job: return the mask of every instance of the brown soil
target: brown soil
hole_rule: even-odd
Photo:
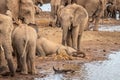
[[[41,69],[48,70],[48,69],[52,69],[53,66],[61,68],[63,68],[63,65],[66,64],[67,64],[67,70],[68,68],[76,70],[77,68],[77,66],[71,66],[73,65],[69,63],[73,63],[77,62],[77,64],[82,65],[84,63],[92,61],[102,60],[106,59],[107,55],[111,52],[109,51],[115,51],[119,50],[120,46],[120,32],[106,32],[90,31],[85,31],[82,37],[81,44],[81,49],[86,55],[86,57],[85,58],[81,58],[77,57],[71,59],[73,60],[67,60],[61,59],[55,60],[54,54],[53,56],[51,56],[42,58],[40,57],[36,57],[36,67],[39,72],[40,72]],[[39,32],[38,34],[43,36],[52,41],[57,43],[61,43],[62,31],[60,28],[52,27],[39,26]],[[13,77],[6,76],[8,77],[4,77],[0,76],[0,80],[33,80],[33,78],[38,77],[43,77],[47,75],[39,73],[38,75],[21,75],[18,73],[16,73],[16,76],[12,78]],[[110,22],[105,22],[107,23],[111,22],[109,21]],[[117,23],[117,22],[118,21],[114,22]]]

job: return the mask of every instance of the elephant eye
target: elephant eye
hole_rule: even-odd
[[[26,10],[26,14],[29,14],[30,13],[29,9],[27,12]]]

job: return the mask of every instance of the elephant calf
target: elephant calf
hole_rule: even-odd
[[[69,47],[59,44],[53,42],[48,40],[47,39],[43,37],[39,37],[37,40],[37,46],[36,44],[37,48],[36,46],[37,55],[44,56],[50,55],[55,53],[56,54],[57,54],[59,50],[65,50],[67,54],[73,56],[77,56],[77,54],[82,54],[81,58],[82,57],[85,57],[85,54],[77,51],[78,50],[72,49],[74,48]]]
[[[70,4],[72,5],[69,5],[65,7],[61,6],[58,10],[57,15],[58,13],[58,18],[60,22],[60,24],[63,30],[62,37],[62,44],[65,45],[69,46],[75,49],[80,50],[80,45],[81,37],[85,27],[87,26],[88,22],[88,14],[86,10],[86,9],[79,5],[75,4]]]
[[[12,35],[13,45],[14,52],[16,53],[17,59],[17,71],[19,71],[23,74],[28,74],[29,71],[31,74],[36,74],[35,64],[34,59],[35,61],[35,56],[36,46],[37,34],[35,30],[36,29],[34,29],[26,24],[19,24],[21,25],[14,30]]]

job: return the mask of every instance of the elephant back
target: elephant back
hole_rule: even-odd
[[[16,28],[13,32],[12,38],[20,39],[25,40],[29,40],[27,41],[32,40],[36,40],[37,38],[37,34],[34,28],[31,27],[26,24],[20,24],[19,27]]]

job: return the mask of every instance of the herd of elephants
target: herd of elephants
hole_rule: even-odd
[[[116,12],[120,12],[120,0],[0,0],[0,68],[2,68],[2,60],[3,56],[5,56],[10,73],[8,74],[11,76],[15,76],[16,71],[21,73],[22,74],[26,74],[30,73],[32,74],[36,74],[35,61],[34,62],[36,53],[39,55],[44,56],[50,54],[59,52],[59,50],[65,50],[68,54],[69,55],[76,55],[81,52],[80,51],[80,42],[82,34],[83,31],[89,29],[89,24],[94,21],[94,25],[93,30],[98,30],[98,25],[100,18],[107,17],[115,17]],[[58,26],[62,27],[63,32],[62,33],[62,44],[56,44],[48,40],[47,39],[37,35],[37,30],[33,28],[38,25],[36,24],[35,23],[35,18],[36,12],[39,10],[38,5],[42,5],[50,2],[51,6],[51,15],[56,22],[54,23]],[[14,63],[13,58],[13,54],[16,56],[17,60],[17,67],[16,69]]]

